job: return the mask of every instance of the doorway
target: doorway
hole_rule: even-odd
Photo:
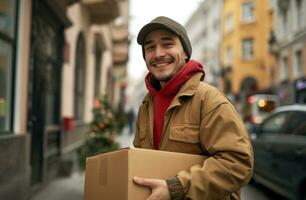
[[[45,181],[50,173],[53,165],[58,161],[60,153],[60,107],[62,52],[64,42],[63,29],[60,22],[45,1],[37,0],[33,0],[32,15],[31,49],[29,74],[28,103],[28,129],[31,136],[31,166],[32,170],[31,181],[31,185],[37,185]]]

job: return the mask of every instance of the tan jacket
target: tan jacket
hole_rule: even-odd
[[[215,88],[199,80],[202,74],[198,73],[188,80],[182,87],[171,103],[165,114],[163,133],[161,140],[160,150],[203,155],[209,156],[202,165],[193,166],[189,171],[182,171],[178,173],[178,177],[184,189],[186,195],[186,199],[201,200],[207,200],[240,199],[240,188],[249,182],[251,177],[253,168],[253,153],[251,144],[249,140],[247,132],[239,115],[227,98]],[[139,110],[137,121],[137,128],[133,146],[141,148],[154,149],[153,142],[153,99],[151,95],[147,93]]]

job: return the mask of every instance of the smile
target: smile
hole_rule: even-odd
[[[156,67],[163,67],[168,65],[172,63],[170,62],[161,62],[157,63],[154,63],[153,66]]]

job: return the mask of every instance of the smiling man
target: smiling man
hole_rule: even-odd
[[[253,163],[253,152],[244,124],[233,106],[223,94],[215,88],[204,82],[205,73],[201,64],[194,60],[190,60],[192,48],[185,29],[182,25],[167,17],[157,17],[143,27],[138,34],[137,41],[142,47],[143,55],[149,72],[146,77],[145,81],[148,91],[139,110],[136,125],[136,131],[134,142],[135,147],[193,154],[204,155],[208,157],[201,165],[192,166],[189,171],[181,171],[177,175],[166,180],[154,179],[147,179],[139,177],[134,177],[134,182],[141,186],[149,187],[152,191],[148,200],[187,199],[203,200],[224,199],[240,199],[240,188],[247,184],[252,175]]]
[[[144,45],[145,55],[145,59],[149,70],[153,75],[160,83],[163,86],[175,75],[177,71],[185,65],[186,61],[185,62],[186,54],[184,51],[180,41],[178,37],[172,33],[164,30],[157,30],[149,33],[146,38]]]

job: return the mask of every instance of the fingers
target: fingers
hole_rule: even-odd
[[[151,179],[138,177],[134,176],[136,177],[133,177],[133,181],[137,184],[145,187],[149,187],[151,189],[151,193],[149,197],[145,200],[162,200],[160,199],[166,200],[170,200],[170,194],[167,185],[166,181],[161,179]]]

